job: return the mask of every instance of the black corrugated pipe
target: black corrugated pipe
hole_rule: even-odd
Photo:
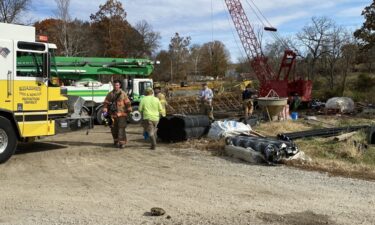
[[[282,133],[277,135],[277,137],[281,140],[283,140],[288,141],[302,138],[315,137],[328,137],[335,136],[341,133],[347,132],[351,132],[363,129],[369,128],[369,126],[367,125],[363,125],[359,126],[351,126],[345,127],[329,128],[319,129],[304,131],[288,133]]]
[[[368,143],[371,144],[375,144],[375,127],[373,126],[369,128],[368,133]]]
[[[238,136],[232,137],[227,139],[227,144],[239,147],[250,148],[255,151],[262,153],[268,162],[279,162],[282,158],[296,154],[299,150],[298,149],[293,142],[290,142],[279,140],[268,138],[255,137],[245,136]]]
[[[194,115],[190,116],[178,115],[174,115],[172,116],[164,117],[159,121],[157,134],[159,138],[163,141],[167,142],[171,142],[182,141],[190,139],[200,138],[208,133],[210,126],[210,122],[208,117],[204,115]]]

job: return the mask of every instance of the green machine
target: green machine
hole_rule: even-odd
[[[155,62],[147,59],[119,58],[105,58],[83,57],[55,57],[55,61],[51,62],[52,76],[58,79],[59,84],[68,95],[78,96],[82,97],[85,101],[84,113],[92,115],[96,120],[98,124],[102,124],[103,120],[102,111],[103,103],[107,93],[113,90],[112,83],[113,79],[121,79],[123,90],[127,92],[132,102],[133,112],[129,122],[135,123],[139,123],[142,118],[141,113],[137,110],[140,100],[148,87],[153,87],[153,80],[146,77],[150,76],[154,69]]]

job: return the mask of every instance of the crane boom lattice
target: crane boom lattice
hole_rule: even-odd
[[[312,81],[301,79],[301,76],[297,81],[294,77],[291,81],[289,77],[296,60],[296,55],[292,50],[286,49],[277,74],[273,72],[273,71],[267,62],[267,57],[265,57],[262,51],[261,45],[253,28],[245,12],[240,0],[225,0],[229,13],[230,14],[244,49],[249,60],[252,68],[257,78],[260,82],[259,93],[260,96],[266,96],[270,90],[274,90],[280,97],[289,97],[299,95],[302,99],[302,101],[310,101],[311,99]],[[270,27],[264,28],[269,31],[276,31],[277,29]]]
[[[251,65],[257,77],[261,81],[265,81],[271,79],[275,77],[273,72],[269,65],[267,64],[267,60],[264,56],[262,50],[261,45],[258,40],[253,28],[250,23],[246,14],[245,13],[240,0],[224,0],[227,6],[242,44],[248,58],[251,62]]]

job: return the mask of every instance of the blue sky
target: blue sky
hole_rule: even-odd
[[[162,37],[161,44],[161,49],[167,49],[171,37],[177,32],[182,36],[190,36],[192,39],[192,43],[200,44],[214,40],[220,40],[225,44],[231,55],[232,61],[236,61],[239,57],[244,55],[239,39],[226,8],[224,0],[121,0],[126,11],[128,21],[134,26],[138,21],[145,20],[152,25],[154,30],[160,32]],[[372,0],[241,0],[246,12],[251,23],[256,27],[260,27],[260,23],[248,5],[253,1],[272,25],[278,28],[279,35],[284,36],[290,36],[301,30],[303,26],[309,22],[313,16],[325,16],[333,19],[336,23],[345,27],[350,30],[354,30],[362,25],[364,20],[361,14],[364,7],[371,4]],[[98,9],[100,4],[104,4],[106,0],[71,0],[70,14],[73,18],[77,18],[83,20],[89,20],[90,13],[95,13]],[[25,19],[33,21],[46,18],[53,17],[56,5],[54,0],[32,0],[32,4],[28,13]],[[266,40],[270,38],[266,33],[265,35]]]

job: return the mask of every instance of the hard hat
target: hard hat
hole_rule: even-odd
[[[154,83],[154,88],[161,88],[161,85],[158,83]]]

